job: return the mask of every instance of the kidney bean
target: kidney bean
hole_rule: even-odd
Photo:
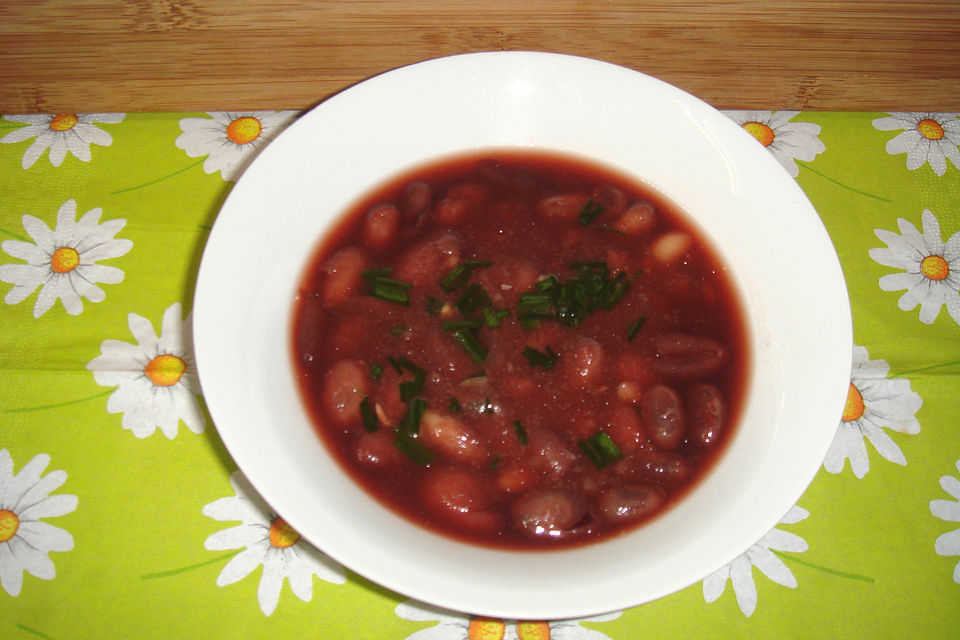
[[[433,194],[432,188],[427,182],[417,181],[409,184],[405,189],[402,196],[400,206],[405,221],[410,224],[416,224],[431,205]]]
[[[666,451],[655,451],[651,449],[645,449],[638,452],[632,461],[634,474],[648,481],[667,486],[678,486],[687,483],[692,475],[693,470],[690,462],[681,455]]]
[[[712,447],[717,441],[722,430],[725,417],[725,405],[722,395],[717,387],[711,384],[695,384],[686,391],[686,412],[688,420],[688,428],[687,437],[690,443],[700,448],[706,449]]]
[[[477,472],[459,467],[436,467],[426,471],[421,480],[419,488],[421,498],[425,507],[444,520],[461,528],[476,533],[489,533],[497,530],[502,524],[501,516],[489,510],[491,505],[490,494],[487,484]]]
[[[633,204],[620,215],[612,225],[615,229],[632,236],[639,236],[647,234],[652,230],[656,223],[656,215],[655,208],[650,202],[642,201]]]
[[[635,405],[640,403],[642,396],[642,389],[638,383],[631,381],[623,381],[618,384],[616,388],[616,394],[618,399],[624,402]]]
[[[637,412],[630,406],[620,405],[615,407],[608,413],[603,430],[624,454],[634,451],[644,440],[644,430]]]
[[[654,240],[651,246],[651,253],[655,259],[664,265],[668,266],[674,263],[685,254],[690,248],[692,244],[692,238],[687,234],[683,232],[667,232]]]
[[[431,284],[442,278],[445,273],[457,265],[460,258],[460,241],[449,232],[426,240],[416,245],[403,254],[398,260],[394,275],[396,279],[419,286]]]
[[[420,441],[429,449],[446,459],[475,466],[479,466],[487,460],[487,448],[480,440],[474,430],[455,417],[442,415],[432,410],[427,410],[422,417],[420,428]]]
[[[400,211],[392,204],[386,203],[374,206],[367,212],[362,229],[362,237],[365,245],[374,250],[382,250],[388,248],[396,239],[400,224],[401,216]]]
[[[514,503],[511,510],[514,524],[523,535],[533,539],[544,539],[559,538],[578,523],[587,512],[586,500],[580,495],[571,491],[559,489],[550,489],[526,494]]]
[[[356,458],[363,466],[385,470],[391,470],[396,469],[410,461],[394,444],[394,437],[391,431],[384,429],[380,429],[372,433],[364,432],[358,438],[355,451]]]
[[[565,475],[573,467],[577,460],[577,454],[568,446],[552,431],[527,427],[528,443],[526,450],[530,466],[536,471],[552,479],[557,479]]]
[[[324,307],[334,307],[342,304],[359,292],[362,277],[361,275],[367,264],[366,254],[358,247],[347,247],[333,254],[322,268],[324,275],[320,289],[320,298]]]
[[[638,521],[649,517],[661,509],[666,501],[666,494],[662,489],[643,485],[628,484],[608,488],[601,493],[597,500],[597,506],[600,517],[607,522],[614,524],[621,524]]]
[[[611,185],[600,185],[595,188],[592,193],[590,199],[604,208],[604,214],[612,216],[618,216],[625,211],[627,204],[627,195],[620,189]]]
[[[359,404],[369,392],[369,377],[366,365],[359,360],[349,359],[343,359],[334,363],[328,370],[324,378],[322,397],[322,404],[329,418],[340,424],[347,424],[359,422],[360,418]]]
[[[495,481],[498,489],[505,493],[515,493],[527,487],[533,479],[530,471],[522,465],[514,463],[501,469],[497,472]]]
[[[550,218],[569,220],[576,218],[586,203],[589,199],[588,194],[576,193],[568,193],[551,196],[538,201],[537,210],[540,214]]]
[[[700,379],[715,373],[723,366],[727,357],[727,349],[718,341],[708,337],[687,335],[678,333],[668,333],[655,336],[649,341],[654,357],[650,365],[655,372],[674,379],[686,381]]]
[[[470,212],[470,203],[462,199],[458,199],[444,198],[437,203],[434,212],[434,217],[438,223],[448,226],[457,226],[463,223]]]
[[[679,395],[671,388],[660,384],[649,387],[644,393],[642,403],[642,413],[643,423],[649,438],[656,446],[662,449],[672,450],[679,445],[685,434],[685,418]]]
[[[565,351],[561,356],[559,360],[564,377],[568,381],[577,389],[587,389],[599,383],[602,377],[605,358],[603,347],[593,338],[581,337],[572,349]]]
[[[638,351],[631,350],[621,352],[616,358],[613,364],[613,371],[621,380],[633,382],[642,385],[650,383],[657,380],[646,357]]]

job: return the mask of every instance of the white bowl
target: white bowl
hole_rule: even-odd
[[[194,336],[200,379],[208,408],[228,450],[258,491],[303,537],[350,569],[402,594],[457,611],[516,619],[554,619],[613,611],[655,599],[694,583],[734,559],[778,523],[813,478],[833,438],[847,393],[852,345],[849,303],[837,257],[814,209],[794,181],[762,146],[722,114],[675,87],[628,69],[588,59],[541,53],[480,53],[432,60],[379,75],[336,95],[299,119],[253,162],[231,192],[213,228],[203,256],[195,297]],[[517,146],[558,150],[612,166],[659,189],[692,216],[730,266],[745,302],[753,360],[748,399],[734,438],[708,476],[668,513],[630,533],[585,547],[542,552],[493,550],[443,538],[387,510],[347,476],[315,433],[294,384],[290,329],[295,287],[324,230],[359,196],[397,173],[428,160],[466,150]]]

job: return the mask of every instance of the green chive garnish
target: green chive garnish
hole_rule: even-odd
[[[486,414],[490,414],[494,413],[494,407],[490,401],[489,398],[485,398],[484,403],[483,401],[482,409],[481,413]]]
[[[425,308],[426,312],[430,315],[438,315],[442,309],[445,302],[431,296],[426,299]]]
[[[391,329],[391,335],[399,337],[406,329],[406,327],[402,325],[399,325]]]
[[[481,327],[483,323],[479,318],[470,318],[466,319],[442,322],[441,323],[441,328],[448,331],[455,331],[463,329],[477,329]]]
[[[603,469],[611,463],[622,457],[622,453],[609,436],[601,431],[585,440],[579,442],[578,446],[598,469]]]
[[[522,445],[526,445],[528,443],[528,439],[527,434],[520,420],[518,420],[513,423],[514,430],[519,441]]]
[[[465,316],[470,315],[485,305],[490,304],[490,298],[486,291],[477,283],[471,283],[466,289],[463,294],[453,305]]]
[[[629,236],[626,232],[614,228],[607,225],[601,225],[599,228],[602,230],[617,234],[623,236]]]
[[[462,407],[460,403],[456,397],[451,396],[449,406],[451,412],[456,413],[462,413]]]
[[[475,332],[471,330],[462,329],[454,332],[453,336],[476,363],[481,363],[486,359],[487,351],[480,342]]]
[[[370,374],[371,378],[375,380],[379,380],[384,370],[383,365],[377,362],[375,362],[370,365]]]
[[[417,465],[424,466],[433,461],[434,455],[408,433],[398,428],[396,432],[395,446],[414,461]]]
[[[441,280],[440,284],[444,291],[450,291],[463,286],[470,277],[475,269],[481,267],[491,266],[492,262],[485,260],[467,260],[456,267],[452,270]]]
[[[370,404],[369,397],[366,397],[361,401],[359,406],[363,425],[368,432],[375,432],[378,427],[378,420],[374,410]]]
[[[424,386],[424,378],[416,377],[412,380],[404,381],[399,384],[401,400],[405,403],[408,403],[418,395]]]
[[[409,295],[408,291],[414,285],[393,279],[388,277],[389,269],[385,268],[364,270],[361,274],[368,287],[367,295],[406,306],[409,305]]]
[[[398,430],[402,431],[408,434],[415,434],[419,432],[420,424],[422,416],[429,404],[424,398],[414,398],[410,403],[407,411],[401,419],[398,425]]]
[[[482,312],[486,323],[489,327],[494,328],[499,327],[502,322],[509,314],[509,310],[496,310],[489,306],[483,308]]]
[[[640,329],[646,321],[646,317],[641,315],[628,325],[627,332],[627,340],[628,342],[632,341]]]
[[[581,226],[586,226],[596,218],[605,208],[590,200],[588,200],[578,214],[579,221]]]
[[[522,355],[528,359],[530,366],[538,366],[548,370],[552,369],[556,361],[560,357],[548,346],[545,347],[545,354],[532,347],[528,346],[523,349]]]

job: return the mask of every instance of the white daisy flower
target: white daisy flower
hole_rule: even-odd
[[[928,163],[938,176],[945,175],[948,157],[956,167],[960,168],[960,114],[950,113],[905,113],[897,112],[885,117],[873,120],[873,126],[881,131],[902,130],[902,132],[887,142],[886,150],[889,155],[907,154],[906,164],[909,170],[915,170]]]
[[[714,602],[721,596],[729,579],[732,585],[738,605],[744,615],[750,617],[755,610],[758,600],[757,592],[752,573],[752,569],[755,565],[766,577],[778,584],[791,588],[797,588],[797,582],[791,571],[773,551],[782,551],[798,553],[807,551],[808,546],[804,539],[797,535],[774,528],[743,554],[727,565],[703,580],[703,594],[706,602]],[[794,524],[808,517],[809,513],[804,509],[796,505],[780,520],[780,524]]]
[[[876,236],[887,244],[887,248],[874,248],[869,251],[870,258],[882,265],[902,269],[904,273],[888,274],[879,279],[879,287],[885,291],[907,290],[898,300],[898,307],[907,312],[920,305],[919,320],[927,324],[933,323],[944,304],[955,322],[960,322],[960,232],[954,234],[944,243],[941,239],[940,225],[937,219],[930,210],[924,210],[921,218],[923,230],[922,235],[907,219],[898,219],[900,235],[881,229],[875,229]]]
[[[190,316],[181,321],[181,303],[173,303],[163,314],[160,337],[156,334],[150,320],[133,313],[128,314],[128,326],[137,344],[108,339],[101,344],[101,354],[87,364],[87,369],[93,372],[94,379],[100,386],[117,386],[107,401],[107,412],[112,413],[123,413],[122,426],[139,438],[150,436],[158,427],[169,440],[176,436],[181,419],[193,433],[201,433],[206,425],[196,398],[199,388],[193,354]]]
[[[955,499],[951,500],[931,500],[930,507],[932,514],[939,519],[949,522],[960,523],[960,479],[947,475],[940,477],[940,486]],[[935,552],[941,556],[960,556],[960,528],[940,535],[935,542]],[[954,569],[953,578],[954,582],[960,584],[960,561]],[[956,462],[956,468],[960,473],[960,461]]]
[[[39,519],[65,515],[76,510],[78,502],[77,496],[65,494],[48,495],[66,481],[67,473],[59,469],[42,476],[51,459],[47,454],[38,454],[24,466],[17,475],[13,474],[13,460],[7,449],[0,449],[0,585],[10,596],[17,596],[21,591],[24,571],[45,581],[55,578],[55,568],[47,553],[52,551],[61,552],[72,550],[75,543],[70,533]]]
[[[553,621],[521,621],[472,616],[445,610],[414,600],[409,600],[396,607],[395,612],[398,617],[411,621],[435,621],[439,624],[420,630],[408,636],[405,640],[610,640],[606,634],[579,626],[583,622],[604,622],[618,619],[622,612],[582,618]]]
[[[887,379],[890,365],[882,359],[870,360],[866,348],[854,345],[852,368],[847,400],[837,433],[824,461],[824,468],[831,473],[841,473],[848,458],[855,477],[862,478],[869,469],[869,460],[864,440],[865,436],[884,459],[902,465],[906,465],[906,459],[897,444],[884,432],[884,428],[912,435],[920,432],[920,426],[915,415],[922,405],[922,398],[911,389],[909,380],[901,378]]]
[[[23,301],[40,286],[40,292],[34,305],[33,314],[36,319],[48,312],[59,298],[68,314],[77,315],[83,311],[82,297],[95,303],[105,300],[105,293],[96,283],[117,284],[123,280],[124,272],[116,267],[96,264],[100,261],[123,256],[134,246],[131,240],[113,238],[126,224],[126,219],[117,219],[99,223],[103,208],[93,208],[76,221],[77,203],[72,199],[66,201],[58,210],[55,228],[51,231],[45,223],[34,216],[26,215],[22,216],[22,225],[34,243],[6,239],[0,246],[11,257],[23,260],[28,264],[9,264],[0,266],[0,280],[15,285],[4,298],[5,303],[12,305]]]
[[[33,165],[46,149],[50,149],[49,158],[53,167],[60,167],[68,152],[83,162],[89,162],[92,156],[90,145],[108,146],[112,144],[112,136],[107,132],[97,127],[93,123],[117,124],[124,119],[125,114],[115,113],[71,114],[8,115],[3,118],[8,121],[23,123],[28,125],[17,129],[0,138],[0,143],[17,143],[36,137],[35,141],[25,152],[22,159],[22,168],[26,169]]]
[[[724,111],[726,115],[752,135],[773,154],[790,175],[796,178],[800,172],[794,160],[811,161],[819,154],[825,152],[825,146],[818,138],[822,127],[814,123],[790,122],[800,111]]]
[[[299,113],[295,111],[263,112],[209,112],[210,118],[185,118],[179,121],[182,132],[175,141],[175,145],[192,157],[208,156],[203,165],[204,171],[209,174],[220,171],[223,180],[235,180],[260,149],[291,123]]]
[[[310,601],[313,594],[313,575],[333,584],[342,584],[346,580],[343,568],[337,563],[302,539],[299,534],[271,509],[256,492],[242,473],[238,471],[231,474],[230,481],[236,496],[219,499],[203,507],[202,514],[219,521],[242,521],[239,525],[218,531],[207,538],[203,546],[209,550],[244,549],[226,564],[216,580],[217,586],[224,587],[243,579],[262,564],[263,570],[258,589],[259,606],[265,615],[270,616],[277,606],[284,579],[288,579],[292,592],[304,602]]]

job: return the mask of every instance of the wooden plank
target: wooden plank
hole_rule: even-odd
[[[720,108],[914,110],[960,111],[960,1],[925,2],[769,1],[728,0],[724,2],[588,0],[476,0],[470,3],[433,0],[355,0],[351,2],[271,3],[260,0],[100,0],[33,0],[0,3],[0,112],[139,111],[306,108],[349,85],[383,71],[428,58],[465,52],[497,50],[543,50],[593,57],[643,71],[685,89]]]

